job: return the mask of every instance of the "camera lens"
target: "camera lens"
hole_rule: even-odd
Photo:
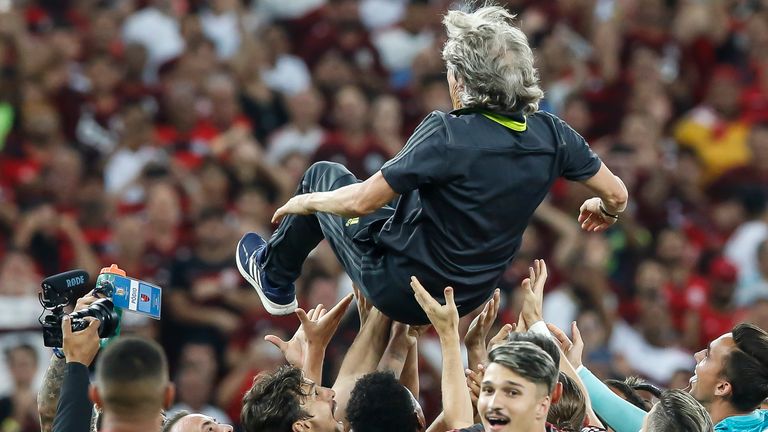
[[[79,320],[87,316],[94,317],[100,321],[99,332],[99,337],[104,338],[112,336],[116,330],[118,322],[118,317],[111,300],[107,299],[100,299],[91,304],[88,308],[74,313],[70,315],[73,323],[73,331],[77,331],[75,327],[76,320]]]

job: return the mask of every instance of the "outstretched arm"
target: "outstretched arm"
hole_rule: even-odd
[[[444,293],[446,305],[442,305],[435,300],[420,283],[417,278],[411,277],[411,283],[416,299],[426,314],[437,332],[440,339],[443,360],[441,385],[445,424],[450,429],[459,429],[468,427],[473,424],[473,410],[469,392],[466,387],[458,330],[459,316],[454,300],[453,288],[449,287],[445,288]]]
[[[390,319],[374,308],[368,308],[367,303],[362,296],[358,296],[358,308],[361,318],[361,326],[360,330],[345,356],[333,387],[336,394],[337,410],[336,417],[343,420],[347,429],[350,428],[346,419],[346,410],[351,392],[357,380],[364,375],[376,370],[385,348],[391,323]]]
[[[344,217],[355,217],[362,216],[372,213],[393,200],[397,194],[390,186],[380,171],[363,182],[349,185],[327,192],[319,192],[296,195],[276,211],[272,219],[273,224],[279,222],[286,214],[309,214],[319,212],[331,213]]]

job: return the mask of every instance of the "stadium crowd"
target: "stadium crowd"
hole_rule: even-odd
[[[163,316],[160,322],[125,314],[122,332],[158,342],[168,360],[152,357],[158,346],[139,348],[175,384],[176,392],[149,409],[198,413],[249,431],[266,415],[255,401],[274,384],[303,395],[302,377],[315,380],[320,400],[328,400],[332,386],[351,423],[366,419],[364,392],[354,393],[355,380],[378,367],[394,371],[417,398],[427,425],[442,417],[447,428],[462,426],[463,411],[445,407],[447,365],[446,347],[462,347],[463,366],[473,367],[486,356],[485,336],[507,331],[525,309],[527,289],[520,287],[534,259],[545,258],[549,274],[539,316],[520,321],[521,330],[543,318],[567,334],[557,333],[564,355],[586,384],[541,381],[556,400],[554,388],[589,393],[597,415],[615,430],[622,432],[606,414],[605,395],[594,398],[596,376],[645,412],[654,398],[670,409],[691,402],[679,393],[659,393],[658,388],[685,389],[703,350],[726,349],[709,344],[734,330],[732,340],[762,340],[757,328],[768,329],[768,2],[755,0],[668,1],[658,0],[510,0],[499,2],[515,13],[533,48],[545,95],[540,108],[558,115],[582,135],[629,188],[630,207],[606,234],[583,233],[575,217],[589,191],[577,184],[560,182],[537,211],[516,257],[499,283],[499,296],[484,310],[419,331],[392,324],[358,302],[359,314],[348,308],[353,287],[326,244],[313,251],[299,282],[299,304],[309,313],[303,324],[325,322],[322,356],[308,363],[288,350],[299,323],[295,316],[271,317],[234,267],[235,244],[244,231],[272,234],[271,215],[293,194],[299,178],[315,160],[339,161],[361,179],[374,173],[401,148],[418,123],[432,110],[452,111],[440,50],[446,39],[441,16],[454,2],[415,0],[0,0],[0,342],[7,364],[0,377],[0,432],[29,431],[50,430],[57,398],[40,397],[49,389],[43,377],[63,373],[43,346],[38,321],[40,279],[75,267],[96,275],[100,268],[116,262],[129,276],[163,286]],[[360,383],[400,394],[387,373],[368,376]],[[543,339],[510,342],[531,358],[542,358]],[[574,321],[583,337],[583,353],[570,353],[568,337],[577,345]],[[120,378],[96,371],[101,393]],[[768,394],[750,388],[739,410]],[[491,365],[514,361],[503,350],[491,353]],[[462,345],[440,332],[454,325]],[[252,388],[255,375],[278,370],[259,385]],[[761,361],[764,376],[766,356],[740,347]],[[717,424],[711,405],[694,392]],[[442,308],[429,318],[449,315]],[[271,401],[285,407],[291,399]]]

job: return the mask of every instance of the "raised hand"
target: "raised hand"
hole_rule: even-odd
[[[470,365],[483,362],[487,356],[486,346],[486,342],[488,334],[496,319],[500,303],[500,290],[497,288],[491,298],[485,305],[482,311],[471,323],[464,340],[464,343],[467,348],[469,361]]]
[[[98,330],[100,323],[98,319],[91,317],[83,317],[89,324],[83,331],[72,332],[70,316],[65,315],[62,320],[61,329],[62,327],[63,342],[62,346],[67,362],[77,362],[89,367],[98,352],[100,340]]]
[[[488,334],[495,321],[500,305],[500,290],[497,288],[489,301],[485,305],[482,311],[471,323],[465,337],[465,345],[469,348],[476,346],[485,347]]]
[[[534,267],[529,267],[530,277],[525,279],[522,283],[523,295],[523,306],[521,314],[525,324],[528,328],[537,322],[543,320],[543,298],[544,288],[548,275],[546,265],[544,260],[539,259],[534,261]]]
[[[353,298],[353,294],[348,294],[335,306],[325,314],[323,314],[315,321],[311,320],[304,310],[299,308],[296,312],[305,333],[307,341],[307,346],[312,349],[313,345],[320,347],[324,350],[335,333],[341,321]]]
[[[475,366],[476,370],[470,369],[465,370],[467,386],[470,392],[470,396],[474,407],[476,410],[477,403],[480,393],[481,384],[484,376],[484,367],[482,364],[478,364]]]
[[[505,343],[510,333],[515,332],[518,324],[505,324],[497,333],[494,337],[491,338],[488,344],[487,349],[488,352],[498,345]]]
[[[428,293],[415,276],[412,276],[410,284],[413,290],[417,301],[425,312],[440,337],[453,334],[458,332],[459,314],[454,299],[453,287],[445,287],[444,293],[446,304],[442,305]]]
[[[573,340],[572,342],[563,331],[553,324],[549,323],[546,325],[559,344],[561,350],[574,368],[577,368],[582,365],[582,358],[584,347],[584,343],[579,330],[575,321],[571,325]]]
[[[291,339],[287,342],[274,335],[267,335],[263,338],[277,347],[283,354],[286,360],[290,365],[301,369],[304,365],[304,358],[307,347],[307,340],[303,324],[301,324]],[[310,321],[317,321],[328,312],[322,306],[322,303],[315,308],[311,309],[308,314]]]

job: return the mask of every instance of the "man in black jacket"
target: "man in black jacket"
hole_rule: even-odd
[[[62,323],[63,339],[63,348],[67,362],[65,374],[52,431],[83,432],[90,430],[90,423],[92,403],[103,410],[101,432],[160,431],[163,420],[162,410],[171,406],[175,393],[174,386],[169,380],[167,360],[161,347],[154,342],[136,338],[122,338],[107,348],[97,362],[95,383],[89,387],[88,368],[99,348],[98,320],[88,318],[89,326],[84,330],[72,333],[69,320],[66,316]]]
[[[578,220],[584,230],[592,233],[607,230],[627,207],[628,195],[624,184],[605,165],[576,131],[552,114],[537,110],[543,93],[539,87],[532,52],[524,33],[513,24],[513,15],[501,7],[488,6],[471,13],[450,10],[444,19],[448,37],[443,52],[454,110],[449,113],[434,111],[422,121],[400,152],[367,180],[360,181],[340,163],[318,162],[305,172],[294,197],[276,211],[272,222],[283,221],[268,242],[256,233],[246,233],[238,244],[236,264],[243,277],[256,289],[266,310],[275,316],[293,313],[297,306],[294,286],[306,257],[325,237],[347,273],[376,308],[392,319],[409,324],[425,324],[429,321],[410,292],[409,277],[415,274],[435,299],[445,302],[440,287],[453,286],[459,314],[464,316],[491,298],[497,283],[522,243],[522,235],[534,212],[559,178],[582,182],[596,195],[583,203]]]

